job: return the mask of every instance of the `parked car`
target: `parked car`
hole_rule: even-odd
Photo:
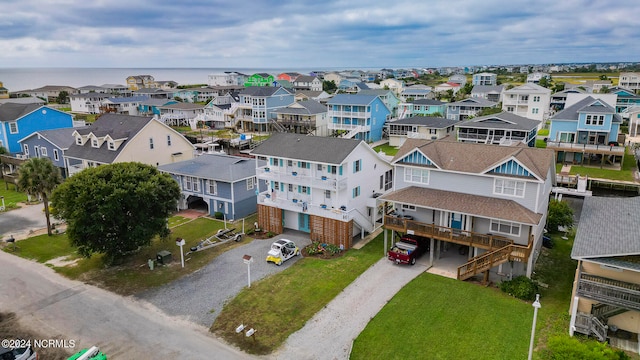
[[[413,265],[416,263],[416,259],[426,252],[430,251],[430,240],[427,238],[408,234],[403,236],[400,241],[396,242],[394,246],[388,251],[387,255],[388,259],[398,264],[408,264]]]
[[[0,360],[33,360],[37,359],[37,355],[30,345],[26,347],[14,348],[10,348],[0,347]]]
[[[300,250],[293,241],[286,239],[280,239],[274,242],[273,242],[266,258],[266,262],[272,262],[279,266],[285,261],[295,256],[300,255]]]

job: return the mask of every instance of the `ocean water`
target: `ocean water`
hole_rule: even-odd
[[[175,81],[179,84],[206,84],[208,80],[208,75],[228,71],[234,71],[249,75],[256,73],[268,73],[274,76],[283,72],[297,72],[303,74],[309,74],[314,71],[320,71],[343,70],[344,69],[281,69],[257,68],[253,69],[247,68],[0,68],[0,80],[10,92],[37,88],[48,85],[55,85],[77,87],[92,85],[99,86],[105,84],[115,84],[126,85],[126,77],[133,75],[152,75],[156,81]]]

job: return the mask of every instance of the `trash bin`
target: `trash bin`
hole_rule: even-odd
[[[156,259],[158,264],[161,265],[166,265],[172,261],[172,256],[171,252],[165,250],[157,253]]]

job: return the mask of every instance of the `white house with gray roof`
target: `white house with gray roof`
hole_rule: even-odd
[[[471,92],[471,97],[483,98],[490,101],[498,103],[502,100],[501,97],[504,86],[502,85],[474,85],[474,86]]]
[[[538,128],[540,121],[530,119],[503,111],[504,112],[474,118],[460,122],[455,125],[457,138],[458,141],[500,145],[512,145],[521,143],[534,148]]]
[[[257,196],[256,161],[250,158],[219,154],[203,154],[192,159],[159,166],[160,171],[170,174],[178,183],[181,189],[182,196],[178,202],[178,209],[204,208],[210,216],[215,216],[217,212],[222,213],[225,218],[231,220],[242,218],[255,213],[257,204],[256,200]],[[267,164],[263,161],[257,161],[260,167]]]
[[[100,92],[87,92],[89,93],[70,94],[69,96],[71,108],[71,111],[75,113],[92,114],[99,114],[101,111],[102,102],[107,99],[108,99],[114,96],[108,93]]]
[[[536,120],[543,121],[547,119],[549,115],[550,108],[551,90],[534,83],[528,83],[515,87],[511,89],[504,89],[502,96],[502,110],[521,116]]]
[[[318,136],[329,136],[327,115],[328,111],[326,106],[314,100],[296,101],[288,106],[275,110],[276,120],[277,124],[284,130],[288,132],[300,134],[310,134]]]
[[[484,273],[484,280],[506,279],[523,274],[530,276],[542,242],[550,191],[555,180],[555,168],[552,150],[515,146],[499,146],[483,144],[455,142],[446,139],[436,140],[407,139],[392,160],[394,179],[392,192],[377,199],[385,204],[384,228],[386,240],[390,229],[394,240],[394,232],[424,236],[431,239],[429,261],[431,265],[444,256],[459,264],[457,278],[465,280]],[[454,246],[459,250],[444,252]]]
[[[492,108],[497,106],[497,103],[478,97],[471,97],[456,102],[446,103],[446,118],[459,121],[465,120],[471,117],[477,116],[479,112],[487,108]]]
[[[640,224],[637,220],[637,216],[640,212],[640,197],[624,198],[586,197],[582,206],[579,222],[570,257],[578,262],[570,307],[571,318],[569,330],[571,335],[577,332],[594,337],[600,341],[606,341],[612,346],[636,353],[640,353],[640,343],[637,338],[640,331],[640,257],[640,242],[637,237],[640,232]]]
[[[378,210],[376,198],[390,190],[392,186],[392,170],[386,158],[378,154],[362,140],[327,137],[309,136],[286,133],[276,133],[255,148],[252,153],[259,159],[268,162],[264,167],[257,163],[256,170],[259,188],[258,203],[258,221],[261,228],[279,234],[286,228],[309,233],[311,240],[338,245],[346,249],[351,248],[354,235],[372,232],[381,225],[382,212]]]
[[[442,138],[455,133],[454,125],[459,122],[441,117],[417,116],[413,116],[407,118],[399,119],[388,123],[389,146],[399,147],[408,139],[429,139],[433,140]]]

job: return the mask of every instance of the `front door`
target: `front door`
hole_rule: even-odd
[[[299,213],[299,230],[305,232],[309,233],[310,232],[309,223],[309,214],[301,213]]]
[[[458,229],[461,230],[462,228],[462,214],[458,213],[451,213],[450,227],[454,229]]]

